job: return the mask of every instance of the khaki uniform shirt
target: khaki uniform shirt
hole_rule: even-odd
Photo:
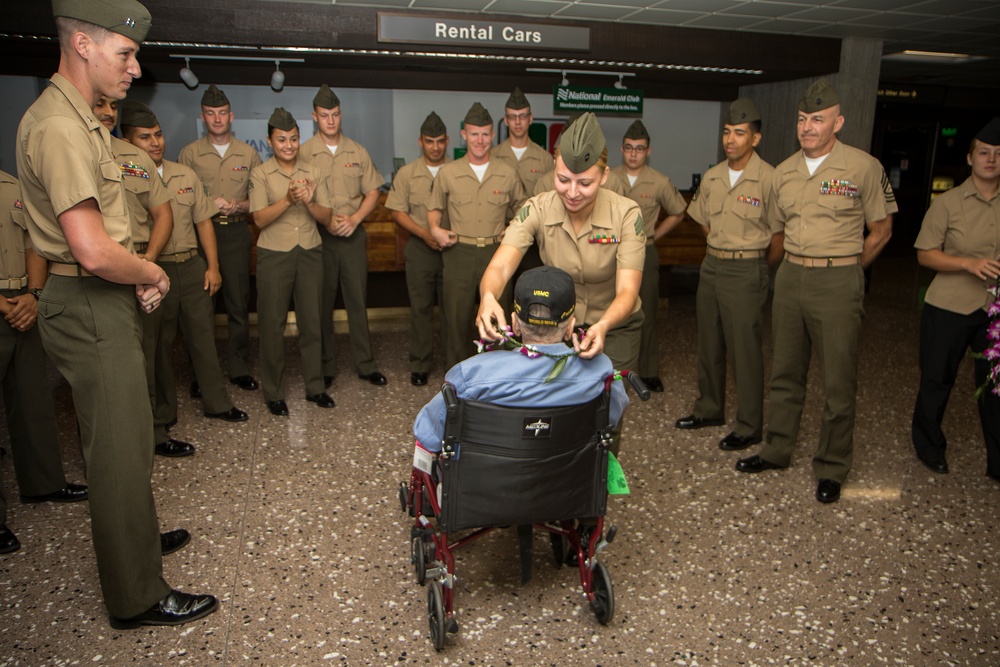
[[[988,201],[979,193],[970,177],[960,185],[936,197],[925,215],[914,248],[921,250],[939,249],[947,254],[962,257],[995,259],[1000,256],[1000,195],[995,195]],[[964,271],[937,272],[924,298],[927,303],[958,314],[969,314],[980,308],[986,308],[990,301],[986,282]]]
[[[404,166],[397,172],[385,203],[386,208],[407,213],[418,226],[428,230],[427,213],[432,188],[435,177],[427,166],[425,159],[421,157]],[[441,224],[442,228],[449,228],[447,212],[443,210]]]
[[[838,141],[811,177],[802,151],[798,151],[775,168],[770,203],[768,213],[772,231],[784,231],[784,247],[787,252],[806,257],[847,257],[861,254],[863,246],[863,232],[866,222],[880,221],[898,210],[888,179],[880,163],[867,153]]]
[[[491,150],[491,159],[504,160],[514,167],[521,182],[526,198],[533,193],[536,182],[544,174],[554,169],[554,161],[552,155],[543,148],[529,139],[528,144],[522,156],[519,161],[514,153],[509,137]],[[524,202],[519,200],[514,207],[515,211]]]
[[[325,186],[332,203],[332,214],[352,215],[359,209],[366,194],[384,184],[385,180],[374,165],[366,148],[342,134],[334,155],[318,132],[301,146],[299,156],[301,160],[311,164],[326,182]]]
[[[20,279],[26,276],[25,248],[30,246],[30,240],[26,232],[19,186],[16,178],[5,172],[0,170],[0,279]]]
[[[643,270],[645,251],[645,234],[639,206],[633,201],[599,188],[591,216],[576,233],[558,193],[550,191],[529,199],[511,222],[502,243],[516,247],[523,253],[536,242],[544,264],[563,269],[573,277],[576,289],[576,315],[578,323],[591,325],[599,321],[616,296],[616,271],[623,269]],[[633,313],[642,307],[638,298]]]
[[[51,84],[28,109],[18,128],[17,166],[21,181],[22,200],[27,212],[26,221],[36,253],[48,260],[63,263],[76,263],[58,221],[58,216],[78,204],[92,198],[99,204],[106,232],[110,238],[132,252],[132,241],[122,173],[112,154],[110,136],[106,128],[96,119],[90,106],[72,83],[57,73],[50,80]]]
[[[705,174],[688,208],[688,215],[701,225],[710,227],[707,241],[709,246],[723,250],[758,250],[768,248],[773,233],[768,224],[767,213],[772,176],[774,168],[754,152],[734,187],[730,186],[728,161],[724,161],[710,168]]]
[[[524,191],[514,169],[507,162],[491,159],[481,183],[472,169],[466,155],[459,159],[443,165],[433,185],[428,210],[447,211],[451,230],[461,237],[491,237],[501,234],[507,221],[507,208],[524,198]]]
[[[170,203],[173,216],[173,231],[160,256],[181,253],[197,248],[196,224],[210,219],[219,212],[218,206],[205,194],[205,189],[197,175],[191,168],[176,162],[162,160],[162,179],[171,198]]]
[[[208,197],[213,200],[220,197],[239,202],[247,200],[250,174],[251,170],[262,163],[258,154],[250,145],[232,136],[224,157],[220,157],[207,135],[184,147],[178,155],[178,162],[193,169],[205,187]]]
[[[671,215],[683,213],[687,205],[680,193],[667,176],[647,165],[642,168],[633,186],[629,184],[629,178],[624,165],[619,165],[611,170],[622,180],[625,190],[624,195],[638,203],[644,220],[647,243],[653,243],[654,230],[659,219],[661,208]]]
[[[256,212],[278,201],[287,195],[292,180],[311,179],[317,183],[313,201],[319,206],[330,207],[331,203],[326,181],[314,166],[302,161],[297,162],[290,175],[282,171],[276,159],[272,158],[251,172],[250,199],[250,211]],[[262,228],[257,245],[264,249],[287,252],[299,245],[308,250],[317,247],[322,243],[317,224],[304,203],[298,201],[274,221]]]
[[[121,170],[127,193],[126,197],[132,228],[133,243],[145,243],[149,241],[152,221],[148,210],[170,201],[170,197],[157,172],[155,163],[145,151],[130,143],[112,136],[111,145],[115,160]]]
[[[555,189],[555,178],[554,169],[542,175],[536,182],[532,194],[536,195]],[[605,182],[601,187],[622,196],[625,196],[626,190],[626,186],[618,176],[613,171],[609,169],[607,178]]]

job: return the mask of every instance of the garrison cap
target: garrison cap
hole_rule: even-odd
[[[1000,116],[994,116],[977,134],[975,138],[982,143],[994,146],[1000,146]]]
[[[524,272],[516,283],[514,291],[514,308],[519,318],[529,324],[555,327],[566,321],[574,314],[576,298],[573,278],[564,270],[551,266],[541,266]],[[544,305],[550,309],[551,318],[534,317],[529,314],[530,306],[535,304]]]
[[[127,99],[119,102],[119,119],[122,127],[153,128],[159,124],[155,115],[149,107],[140,102]]]
[[[70,18],[87,22],[104,28],[127,37],[140,44],[144,40],[152,24],[150,12],[141,4],[134,0],[52,0],[53,16]]]
[[[515,87],[508,98],[505,103],[505,108],[509,108],[514,110],[518,110],[526,108],[530,108],[530,104],[519,87]]]
[[[591,112],[586,112],[575,122],[565,129],[559,141],[559,151],[563,162],[570,171],[577,174],[581,173],[597,163],[606,146],[606,141],[595,115]]]
[[[224,92],[219,89],[215,84],[211,84],[202,95],[201,105],[203,106],[215,108],[230,105],[230,101]]]
[[[341,103],[338,97],[328,85],[323,83],[313,99],[313,106],[325,109],[333,109],[339,107]]]
[[[635,120],[626,131],[623,139],[643,140],[650,141],[650,136],[641,120]]]
[[[464,119],[464,125],[481,126],[492,126],[493,122],[492,118],[487,110],[477,101],[469,109]]]
[[[729,110],[729,124],[733,125],[737,125],[761,120],[761,116],[759,111],[751,98],[739,98],[731,103]]]
[[[840,97],[829,82],[824,78],[816,81],[810,85],[805,94],[798,104],[798,110],[808,113],[814,113],[831,107],[840,103]]]
[[[426,118],[422,124],[420,130],[420,135],[433,138],[442,136],[447,134],[447,130],[445,125],[440,117],[433,110]]]
[[[282,107],[276,107],[268,121],[268,126],[284,131],[290,131],[298,127],[295,118],[287,110]]]

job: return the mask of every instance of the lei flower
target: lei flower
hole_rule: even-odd
[[[987,390],[1000,397],[1000,279],[987,289],[992,299],[987,309],[987,313],[991,319],[990,323],[987,328],[987,337],[990,343],[981,353],[974,355],[978,358],[983,358],[989,361],[989,371],[985,382],[976,389],[975,396],[977,400],[981,399]]]
[[[500,336],[500,341],[486,341],[479,339],[473,341],[476,345],[478,353],[488,352],[498,349],[503,349],[511,351],[516,351],[531,359],[535,359],[543,356],[555,360],[553,368],[544,380],[546,383],[558,377],[562,372],[569,357],[576,356],[579,352],[572,349],[563,354],[554,354],[542,351],[533,345],[525,345],[516,339],[510,325],[503,329],[496,325],[496,330]],[[582,338],[584,333],[583,328],[577,328],[577,334]]]

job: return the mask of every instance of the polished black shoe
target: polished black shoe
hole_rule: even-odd
[[[359,373],[358,375],[359,379],[368,380],[371,384],[380,386],[387,384],[387,378],[379,371],[375,371],[369,374]]]
[[[258,383],[252,376],[244,375],[230,378],[231,383],[239,387],[244,390],[253,391],[258,389]]]
[[[785,466],[780,466],[760,457],[758,454],[750,457],[738,460],[735,467],[738,471],[746,473],[758,473],[766,470],[775,469],[781,469]]]
[[[123,618],[109,617],[110,624],[115,630],[134,629],[144,626],[169,626],[180,625],[200,619],[216,611],[218,607],[218,601],[213,595],[194,595],[172,590],[169,594],[146,611],[130,618]]]
[[[725,419],[707,419],[696,416],[692,414],[675,421],[675,427],[681,429],[696,429],[706,427],[724,425]]]
[[[0,524],[0,554],[5,554],[14,552],[20,549],[21,545],[15,534],[7,528],[6,524]]]
[[[289,416],[288,406],[284,400],[276,400],[274,401],[268,401],[267,404],[268,409],[272,415],[279,416]]]
[[[201,398],[202,395],[199,383],[197,381],[193,381],[190,386],[189,393],[191,398]]]
[[[219,413],[205,413],[205,416],[209,418],[216,418],[228,422],[242,422],[248,420],[248,414],[245,412],[235,407],[233,407],[226,411]]]
[[[46,502],[52,502],[69,503],[82,501],[88,499],[89,494],[87,486],[73,483],[67,483],[66,487],[58,490],[51,493],[38,496],[20,495],[21,502],[30,504]]]
[[[661,380],[658,376],[652,376],[650,377],[641,377],[641,379],[646,386],[650,391],[660,392],[660,393],[664,392],[664,386]]]
[[[928,468],[936,473],[945,474],[949,472],[949,467],[945,457],[943,454],[930,454],[917,452],[918,459]]]
[[[189,456],[193,455],[195,451],[195,447],[188,443],[171,438],[169,438],[166,442],[155,444],[155,454],[162,456],[176,458]]]
[[[428,382],[428,374],[425,372],[412,372],[410,378],[411,384],[415,386],[425,386]]]
[[[741,450],[761,442],[761,436],[745,436],[731,432],[720,441],[719,446],[721,450],[732,451]]]
[[[334,378],[332,375],[325,375],[324,378],[324,388],[328,389],[332,386]]]
[[[305,400],[315,403],[318,407],[325,408],[331,408],[335,407],[335,400],[326,393],[319,393],[317,394],[307,395]]]
[[[184,529],[178,529],[160,534],[161,555],[169,555],[179,550],[189,543],[191,537],[189,532]]]
[[[820,479],[818,483],[816,494],[817,500],[823,503],[832,503],[838,501],[841,494],[841,484],[831,479]]]

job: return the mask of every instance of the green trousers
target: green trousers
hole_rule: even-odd
[[[645,254],[643,271],[639,294],[644,319],[642,323],[640,338],[640,346],[638,364],[634,367],[642,377],[654,377],[659,376],[659,349],[657,331],[657,316],[660,295],[659,290],[659,257],[654,244],[646,244],[645,249]]]
[[[447,325],[444,337],[446,343],[445,352],[446,365],[448,369],[477,352],[473,341],[479,338],[475,323],[479,298],[479,285],[486,268],[499,244],[482,247],[459,243],[443,250],[443,289],[445,318]],[[512,300],[513,286],[509,281],[499,300],[509,322]]]
[[[219,267],[223,282],[220,291],[227,314],[228,332],[227,370],[230,378],[251,375],[249,365],[249,345],[250,251],[252,239],[248,224],[244,222],[232,223],[223,225],[213,221],[213,228],[217,237]]]
[[[333,314],[339,289],[345,306],[348,320],[351,358],[358,373],[368,375],[378,370],[371,350],[367,311],[367,281],[368,277],[367,234],[363,224],[348,238],[334,236],[321,227],[323,268],[322,285],[322,363],[323,375],[335,376],[337,367],[334,335]]]
[[[641,333],[644,317],[641,307],[616,327],[609,331],[605,339],[604,354],[608,356],[616,370],[635,370],[638,366],[639,361]]]
[[[406,281],[410,307],[409,352],[409,367],[411,372],[429,372],[432,366],[433,354],[434,332],[433,314],[435,301],[441,305],[442,333],[447,329],[443,297],[443,273],[442,252],[431,249],[422,239],[412,235],[404,248]],[[443,347],[447,345],[445,340]]]

